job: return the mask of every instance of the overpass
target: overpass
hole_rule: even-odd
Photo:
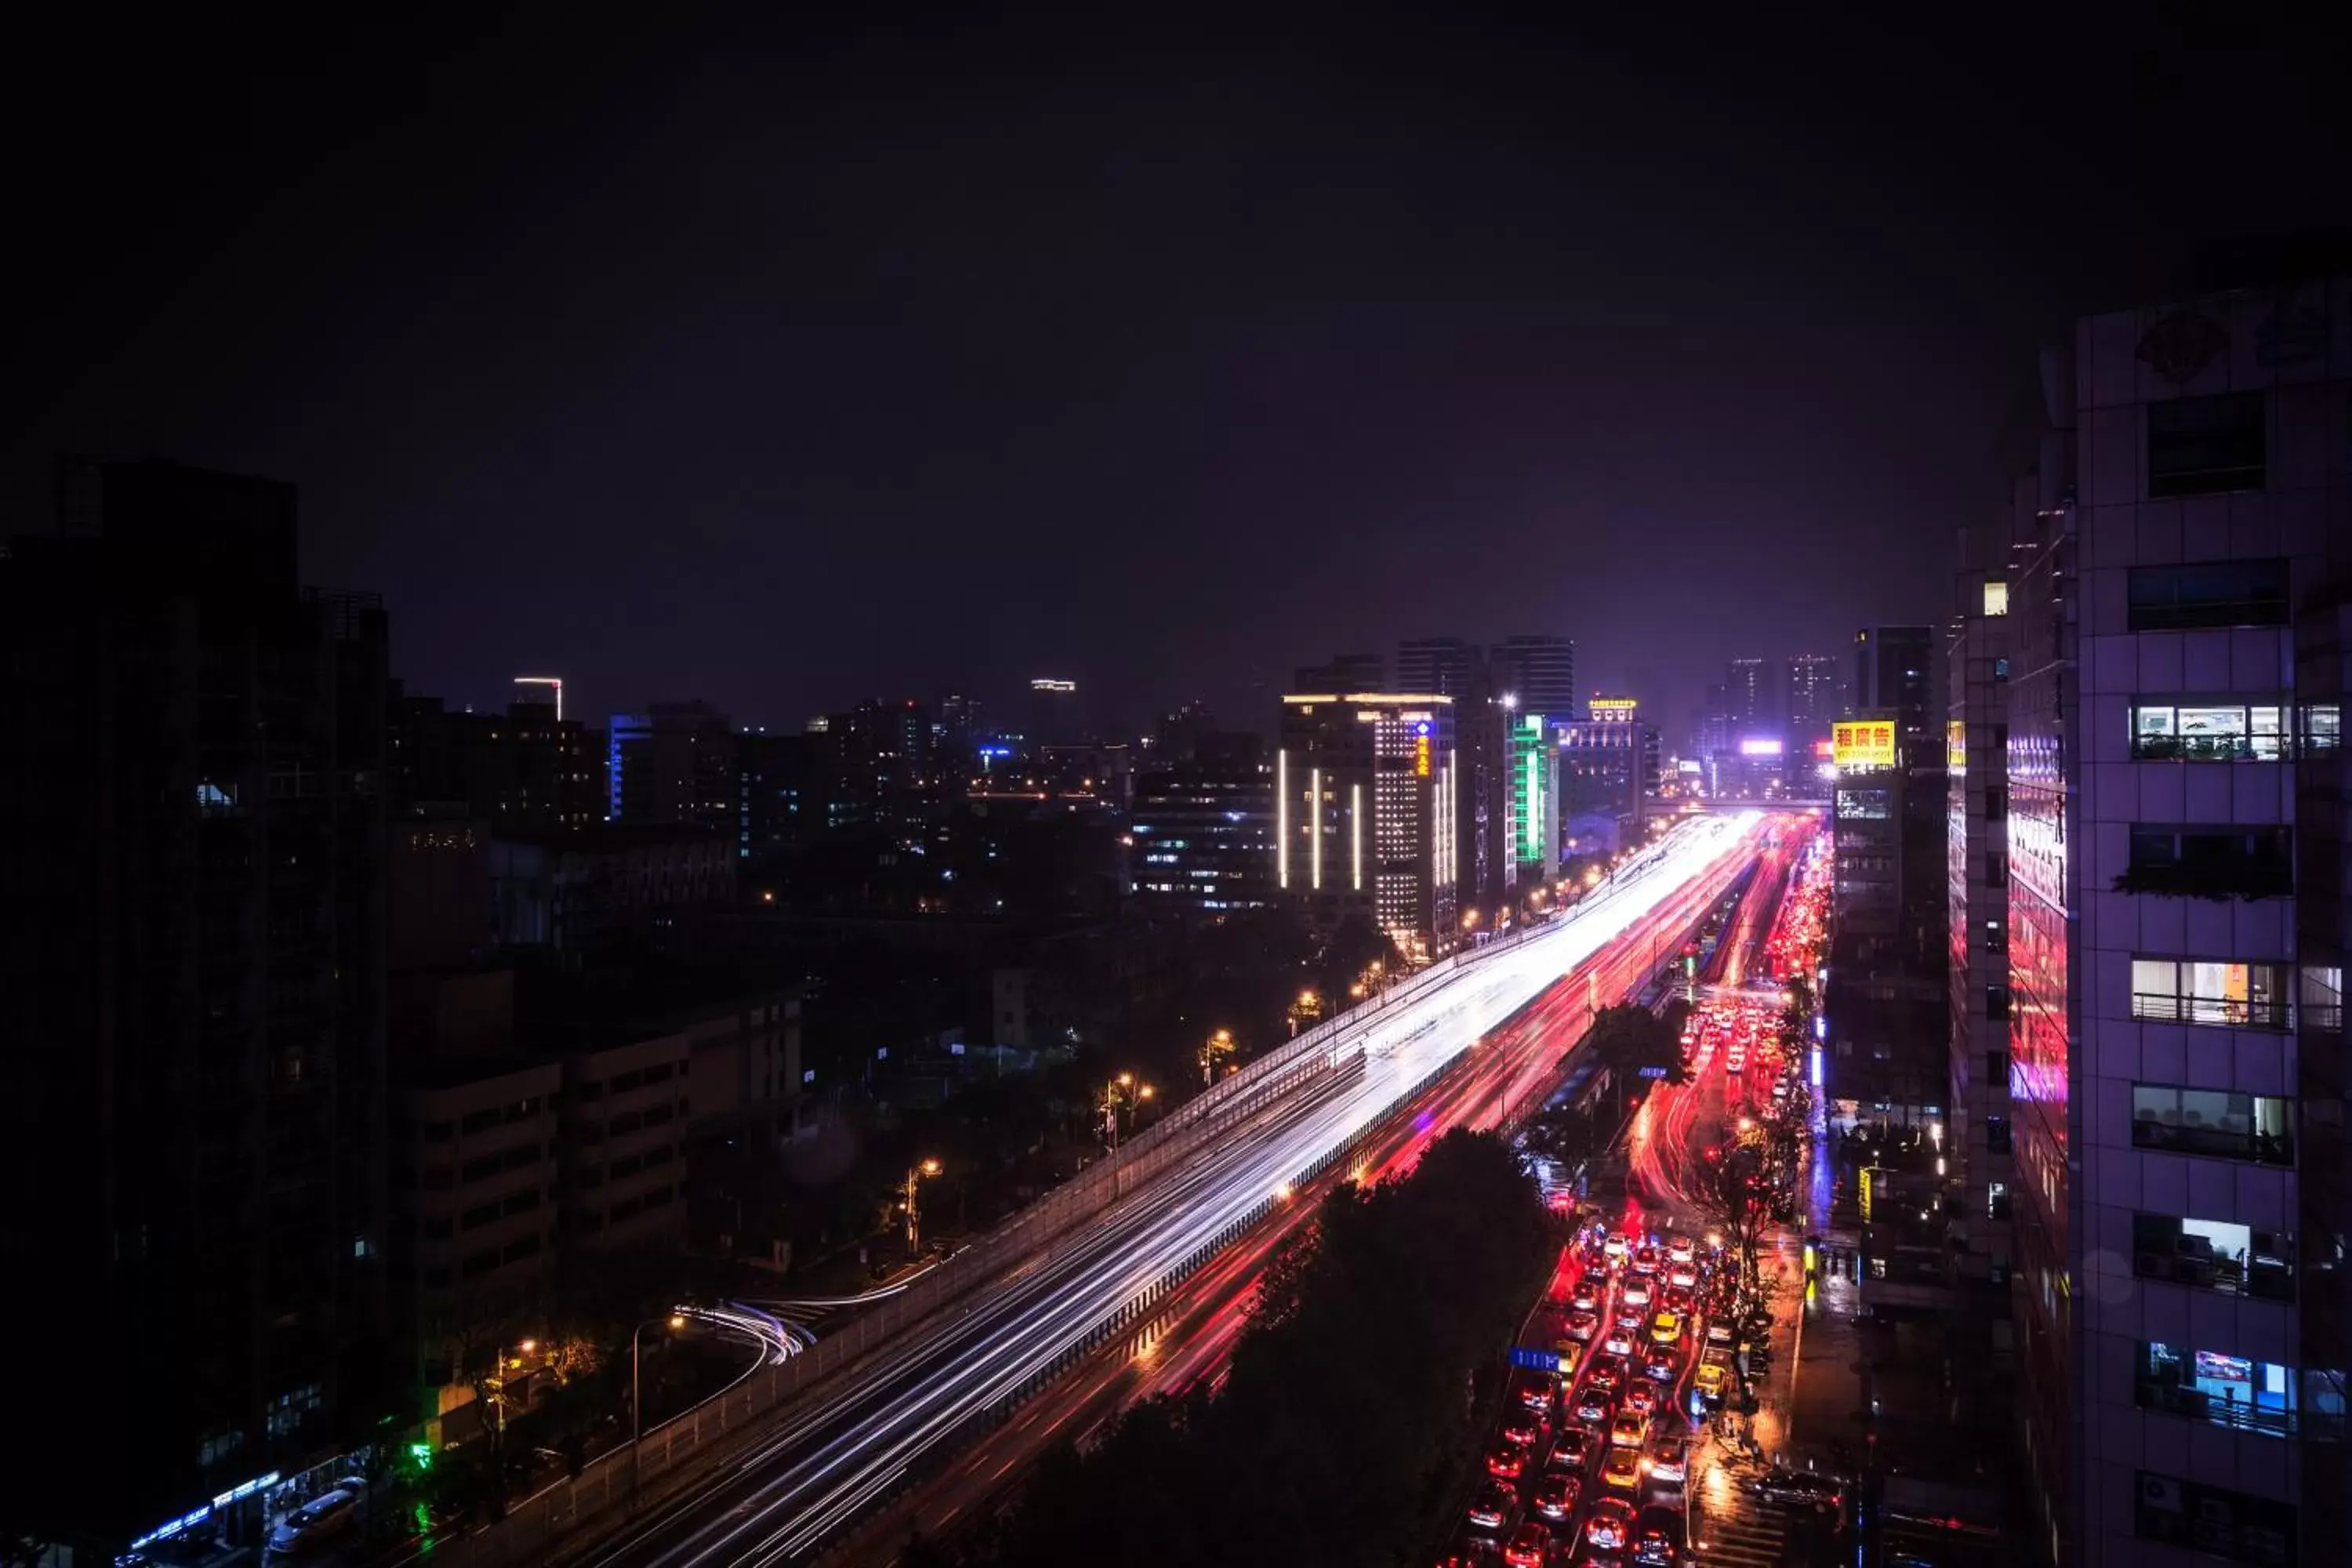
[[[1181,1108],[1158,1142],[1122,1158],[1088,1198],[1056,1194],[1060,1218],[1014,1226],[1010,1242],[984,1241],[955,1282],[908,1291],[893,1309],[772,1369],[732,1417],[733,1429],[760,1426],[712,1465],[691,1464],[729,1428],[728,1415],[685,1444],[649,1433],[646,1451],[619,1453],[446,1553],[461,1565],[545,1561],[562,1552],[604,1568],[723,1562],[771,1565],[806,1559],[931,1455],[984,1433],[1084,1352],[1146,1312],[1201,1262],[1240,1237],[1497,1027],[1598,955],[1621,969],[1644,946],[1655,964],[1659,932],[1720,895],[1761,838],[1760,812],[1682,823],[1571,911],[1426,969],[1381,996],[1309,1032]],[[584,1553],[567,1539],[584,1518],[635,1496],[635,1485],[690,1468],[698,1472],[644,1510],[625,1531]]]

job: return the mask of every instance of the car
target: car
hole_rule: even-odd
[[[1727,1074],[1740,1074],[1744,1072],[1746,1062],[1744,1049],[1735,1046],[1727,1055],[1725,1060],[1725,1068]]]
[[[1660,1524],[1651,1523],[1641,1526],[1635,1532],[1631,1559],[1640,1568],[1674,1568],[1677,1555],[1672,1534]]]
[[[1674,1262],[1686,1264],[1694,1263],[1696,1254],[1696,1246],[1692,1237],[1677,1234],[1669,1237],[1667,1247],[1668,1256]]]
[[[1663,1485],[1682,1486],[1687,1479],[1688,1439],[1671,1436],[1654,1439],[1645,1464],[1646,1474],[1653,1482]]]
[[[1630,1357],[1634,1347],[1633,1331],[1616,1326],[1601,1342],[1601,1349],[1607,1354],[1617,1357]]]
[[[1597,1283],[1585,1279],[1580,1281],[1570,1293],[1570,1305],[1576,1311],[1589,1314],[1597,1311],[1601,1300],[1601,1289]]]
[[[1658,1269],[1660,1262],[1659,1249],[1654,1245],[1643,1245],[1633,1253],[1633,1266],[1635,1270],[1643,1274],[1654,1274]]]
[[[1590,1310],[1580,1310],[1570,1313],[1564,1325],[1565,1334],[1573,1341],[1589,1342],[1599,1332],[1600,1321],[1596,1312]]]
[[[1515,1387],[1515,1394],[1518,1403],[1526,1409],[1540,1412],[1549,1410],[1554,1399],[1556,1391],[1554,1382],[1549,1374],[1538,1373],[1523,1377]]]
[[[1709,1323],[1706,1331],[1706,1341],[1709,1347],[1730,1347],[1735,1337],[1734,1331],[1727,1323],[1718,1320]]]
[[[1743,1479],[1740,1484],[1754,1495],[1782,1506],[1810,1508],[1823,1514],[1839,1509],[1843,1502],[1843,1489],[1833,1478],[1808,1471],[1797,1471],[1777,1467],[1760,1475]]]
[[[1490,1481],[1482,1487],[1466,1511],[1466,1521],[1472,1528],[1486,1531],[1499,1531],[1505,1528],[1517,1510],[1517,1495],[1509,1486],[1500,1481]]]
[[[1655,1384],[1645,1380],[1632,1383],[1622,1394],[1622,1405],[1625,1410],[1648,1417],[1656,1411],[1660,1394]]]
[[[1695,1289],[1699,1277],[1696,1264],[1687,1262],[1677,1262],[1669,1269],[1667,1277],[1669,1285],[1674,1290],[1685,1291]]]
[[[292,1553],[312,1550],[344,1531],[355,1520],[360,1494],[340,1489],[331,1489],[288,1513],[269,1535],[268,1547],[273,1553]]]
[[[1575,1401],[1573,1414],[1578,1420],[1595,1425],[1606,1424],[1612,1413],[1612,1405],[1609,1392],[1595,1386],[1588,1380],[1587,1385]]]
[[[1585,1524],[1584,1538],[1588,1546],[1595,1550],[1614,1552],[1623,1550],[1627,1543],[1634,1514],[1632,1503],[1618,1498],[1602,1498],[1593,1504]]]
[[[1637,1275],[1629,1275],[1621,1291],[1621,1299],[1625,1306],[1635,1308],[1646,1307],[1652,1300],[1653,1292],[1651,1282],[1646,1278]]]
[[[1708,1362],[1703,1363],[1695,1374],[1694,1386],[1709,1406],[1718,1405],[1724,1397],[1727,1383],[1725,1370],[1719,1363]]]
[[[1547,1475],[1537,1482],[1532,1493],[1531,1505],[1535,1512],[1545,1519],[1555,1521],[1563,1521],[1571,1517],[1579,1504],[1582,1489],[1581,1478],[1577,1475],[1557,1471]]]
[[[1515,1446],[1504,1444],[1490,1451],[1486,1458],[1486,1467],[1490,1475],[1507,1479],[1515,1479],[1522,1474],[1526,1462],[1526,1451]]]
[[[1629,1253],[1629,1245],[1626,1237],[1621,1235],[1610,1235],[1603,1240],[1603,1254],[1613,1263],[1622,1261]]]
[[[1642,1458],[1637,1448],[1613,1447],[1604,1460],[1601,1471],[1601,1479],[1603,1485],[1618,1491],[1632,1492],[1639,1488],[1642,1477]]]
[[[1542,1568],[1551,1545],[1550,1531],[1540,1524],[1529,1522],[1513,1534],[1504,1550],[1503,1560],[1508,1568]]]
[[[1614,1394],[1623,1385],[1627,1364],[1623,1357],[1604,1354],[1592,1362],[1585,1376],[1585,1384],[1604,1393]]]
[[[1628,1410],[1620,1412],[1612,1421],[1608,1435],[1610,1444],[1613,1447],[1629,1447],[1639,1450],[1645,1443],[1649,1434],[1650,1421],[1646,1415]]]
[[[1643,1367],[1646,1377],[1654,1382],[1670,1383],[1675,1379],[1679,1371],[1679,1357],[1671,1350],[1660,1347],[1653,1347],[1644,1359]]]
[[[1567,1381],[1574,1377],[1587,1346],[1574,1340],[1563,1338],[1555,1342],[1554,1350],[1559,1361],[1559,1386],[1565,1387]]]
[[[1553,1470],[1580,1472],[1589,1469],[1595,1455],[1601,1446],[1592,1430],[1581,1427],[1571,1427],[1562,1433],[1550,1456],[1549,1465]]]
[[[1679,1315],[1670,1310],[1662,1310],[1655,1316],[1650,1327],[1650,1338],[1654,1344],[1668,1345],[1679,1342],[1683,1331],[1683,1321]]]
[[[1519,1448],[1531,1448],[1546,1435],[1549,1426],[1547,1418],[1534,1413],[1522,1411],[1506,1417],[1500,1428],[1500,1436],[1505,1442]]]

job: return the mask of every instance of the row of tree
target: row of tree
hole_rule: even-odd
[[[1433,1143],[1411,1176],[1368,1190],[1342,1188],[1269,1268],[1222,1391],[1147,1402],[1129,1414],[1088,1453],[1062,1447],[1039,1465],[1018,1511],[988,1539],[969,1542],[964,1561],[1013,1568],[1103,1559],[1138,1565],[1273,1562],[1304,1564],[1375,1564],[1402,1561],[1448,1517],[1454,1488],[1479,1436],[1480,1381],[1500,1376],[1500,1358],[1559,1242],[1558,1230],[1514,1151],[1495,1136],[1455,1131]],[[936,1552],[918,1547],[905,1562],[940,1561]]]

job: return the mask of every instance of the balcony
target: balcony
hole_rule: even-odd
[[[2134,993],[2132,1000],[2132,1017],[2144,1021],[2179,1023],[2284,1031],[2290,1023],[2287,1003],[2274,999],[2233,999],[2159,993]]]

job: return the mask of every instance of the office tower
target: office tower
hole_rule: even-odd
[[[1136,893],[1147,904],[1208,913],[1265,906],[1275,895],[1273,771],[1261,737],[1245,732],[1196,735],[1185,754],[1162,758],[1137,776],[1130,821],[1132,876]]]
[[[1781,687],[1786,733],[1790,757],[1810,757],[1814,744],[1829,739],[1831,726],[1842,712],[1844,699],[1840,663],[1833,656],[1808,654],[1788,658],[1783,667]]]
[[[1515,698],[1521,710],[1563,720],[1581,717],[1574,666],[1575,644],[1569,638],[1546,635],[1510,636],[1486,648],[1489,679],[1496,692]]]
[[[1474,683],[1480,679],[1483,658],[1477,647],[1460,638],[1442,637],[1402,641],[1399,645],[1395,676],[1401,690],[1440,693],[1463,700],[1471,694]]]
[[[1147,744],[1156,763],[1162,764],[1194,757],[1203,745],[1223,743],[1225,735],[1217,726],[1215,717],[1205,703],[1195,700],[1160,718]]]
[[[736,730],[730,720],[707,702],[698,700],[652,704],[643,715],[614,715],[609,724],[607,749],[608,819],[637,823],[688,823],[733,835],[739,812],[733,755]]]
[[[73,461],[63,468],[58,531],[16,540],[0,566],[0,894],[7,916],[0,952],[0,1113],[13,1196],[0,1206],[0,1261],[20,1330],[11,1392],[40,1429],[10,1454],[11,1529],[77,1545],[94,1562],[198,1508],[250,1547],[263,1525],[253,1479],[371,1429],[383,1394],[385,616],[376,596],[301,587],[291,485],[158,462]]]
[[[1027,739],[1032,753],[1046,746],[1076,744],[1087,739],[1076,681],[1060,678],[1040,678],[1030,680],[1029,729]]]
[[[1383,659],[1376,653],[1337,654],[1324,664],[1297,668],[1292,686],[1297,692],[1343,694],[1353,692],[1382,690],[1387,681]]]
[[[1558,752],[1561,817],[1564,823],[1579,817],[1602,816],[1612,818],[1617,837],[1637,836],[1660,784],[1660,741],[1656,727],[1641,718],[1635,699],[1597,694],[1589,700],[1589,719],[1553,724]]]
[[[2352,1537],[2343,1381],[2352,1355],[2344,1237],[2352,1228],[2345,1138],[2346,758],[2339,735],[2352,631],[2352,545],[2341,435],[2352,363],[2352,277],[2084,318],[2047,380],[2053,449],[2007,589],[2011,1079],[2018,1174],[2013,1208],[2028,1441],[2052,1556],[2085,1564],[2330,1561]]]
[[[1358,918],[1389,935],[1411,961],[1424,962],[1455,944],[1456,764],[1452,699],[1440,694],[1304,694],[1284,697],[1276,771],[1276,882],[1279,895],[1299,901],[1318,929],[1329,931]]]
[[[1762,658],[1737,658],[1728,662],[1725,685],[1725,712],[1736,738],[1780,733],[1783,721],[1780,699],[1775,684],[1775,670],[1771,662]]]
[[[1963,531],[1958,590],[1947,660],[1947,951],[1948,962],[1950,1150],[1961,1180],[1958,1302],[1963,1321],[1978,1334],[1975,1351],[1988,1367],[2007,1367],[2012,1355],[2007,1310],[2011,1257],[2010,1219],[2015,1179],[2009,1089],[2009,970],[2007,772],[2009,647],[2006,594],[2010,520],[2006,507],[1997,525]],[[2011,504],[2031,510],[2035,502],[2028,482]]]
[[[940,700],[935,726],[942,772],[951,777],[964,777],[975,769],[977,749],[986,730],[985,705],[976,697],[951,693]]]
[[[937,766],[927,709],[915,700],[883,701],[869,698],[845,712],[833,714],[811,727],[807,737],[813,743],[811,789],[815,792],[814,812],[817,825],[827,831],[870,826],[908,843],[917,840],[944,786]]]

